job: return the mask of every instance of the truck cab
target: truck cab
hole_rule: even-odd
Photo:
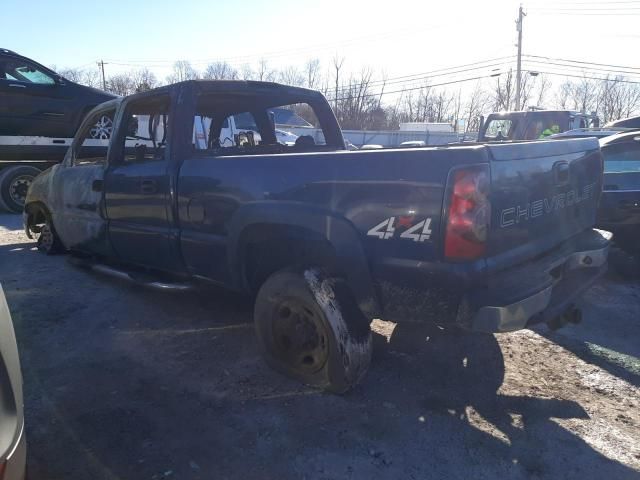
[[[498,142],[522,140],[535,140],[545,138],[551,135],[579,128],[599,127],[599,121],[596,115],[581,112],[564,110],[544,110],[533,109],[526,111],[513,111],[490,113],[481,123],[477,142]]]

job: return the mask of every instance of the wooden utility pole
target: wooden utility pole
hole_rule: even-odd
[[[104,67],[105,63],[103,60],[99,60],[101,61],[97,62],[98,65],[101,69],[102,78],[103,90],[107,91],[106,83],[105,72]]]
[[[522,46],[522,27],[523,19],[526,15],[521,4],[519,8],[518,18],[516,24],[518,34],[517,53],[517,74],[516,81],[515,110],[521,110],[521,94],[522,72],[521,66]]]

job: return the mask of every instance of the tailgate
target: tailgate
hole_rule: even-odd
[[[489,267],[504,267],[527,260],[558,245],[565,240],[595,225],[597,205],[602,185],[602,161],[598,140],[591,138],[584,139],[529,142],[487,146],[491,155],[491,188],[492,222],[488,240]]]

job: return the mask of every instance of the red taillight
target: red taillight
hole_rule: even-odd
[[[444,251],[446,259],[459,260],[465,260],[479,258],[485,254],[487,234],[490,225],[491,209],[488,197],[489,183],[489,169],[487,165],[470,166],[454,171],[449,177],[451,195],[450,200],[445,234]]]
[[[0,480],[4,479],[4,474],[6,465],[6,461],[0,461]]]

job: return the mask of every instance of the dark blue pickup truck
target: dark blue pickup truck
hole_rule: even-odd
[[[87,116],[62,163],[39,175],[30,187],[24,214],[26,230],[46,253],[64,249],[87,254],[97,269],[119,273],[160,288],[176,287],[198,279],[255,295],[255,322],[259,342],[270,365],[305,382],[332,391],[343,392],[365,375],[372,352],[370,320],[418,321],[484,332],[507,332],[539,322],[557,324],[580,317],[574,302],[606,269],[610,233],[592,229],[602,185],[602,159],[596,139],[348,152],[337,122],[326,99],[319,92],[269,83],[233,81],[188,81],[104,103]],[[322,137],[300,136],[293,145],[277,143],[270,108],[288,108],[322,130]],[[91,139],[89,133],[95,119],[105,115],[114,119],[114,133],[108,141]],[[227,139],[224,126],[231,115],[243,115],[249,128]]]

